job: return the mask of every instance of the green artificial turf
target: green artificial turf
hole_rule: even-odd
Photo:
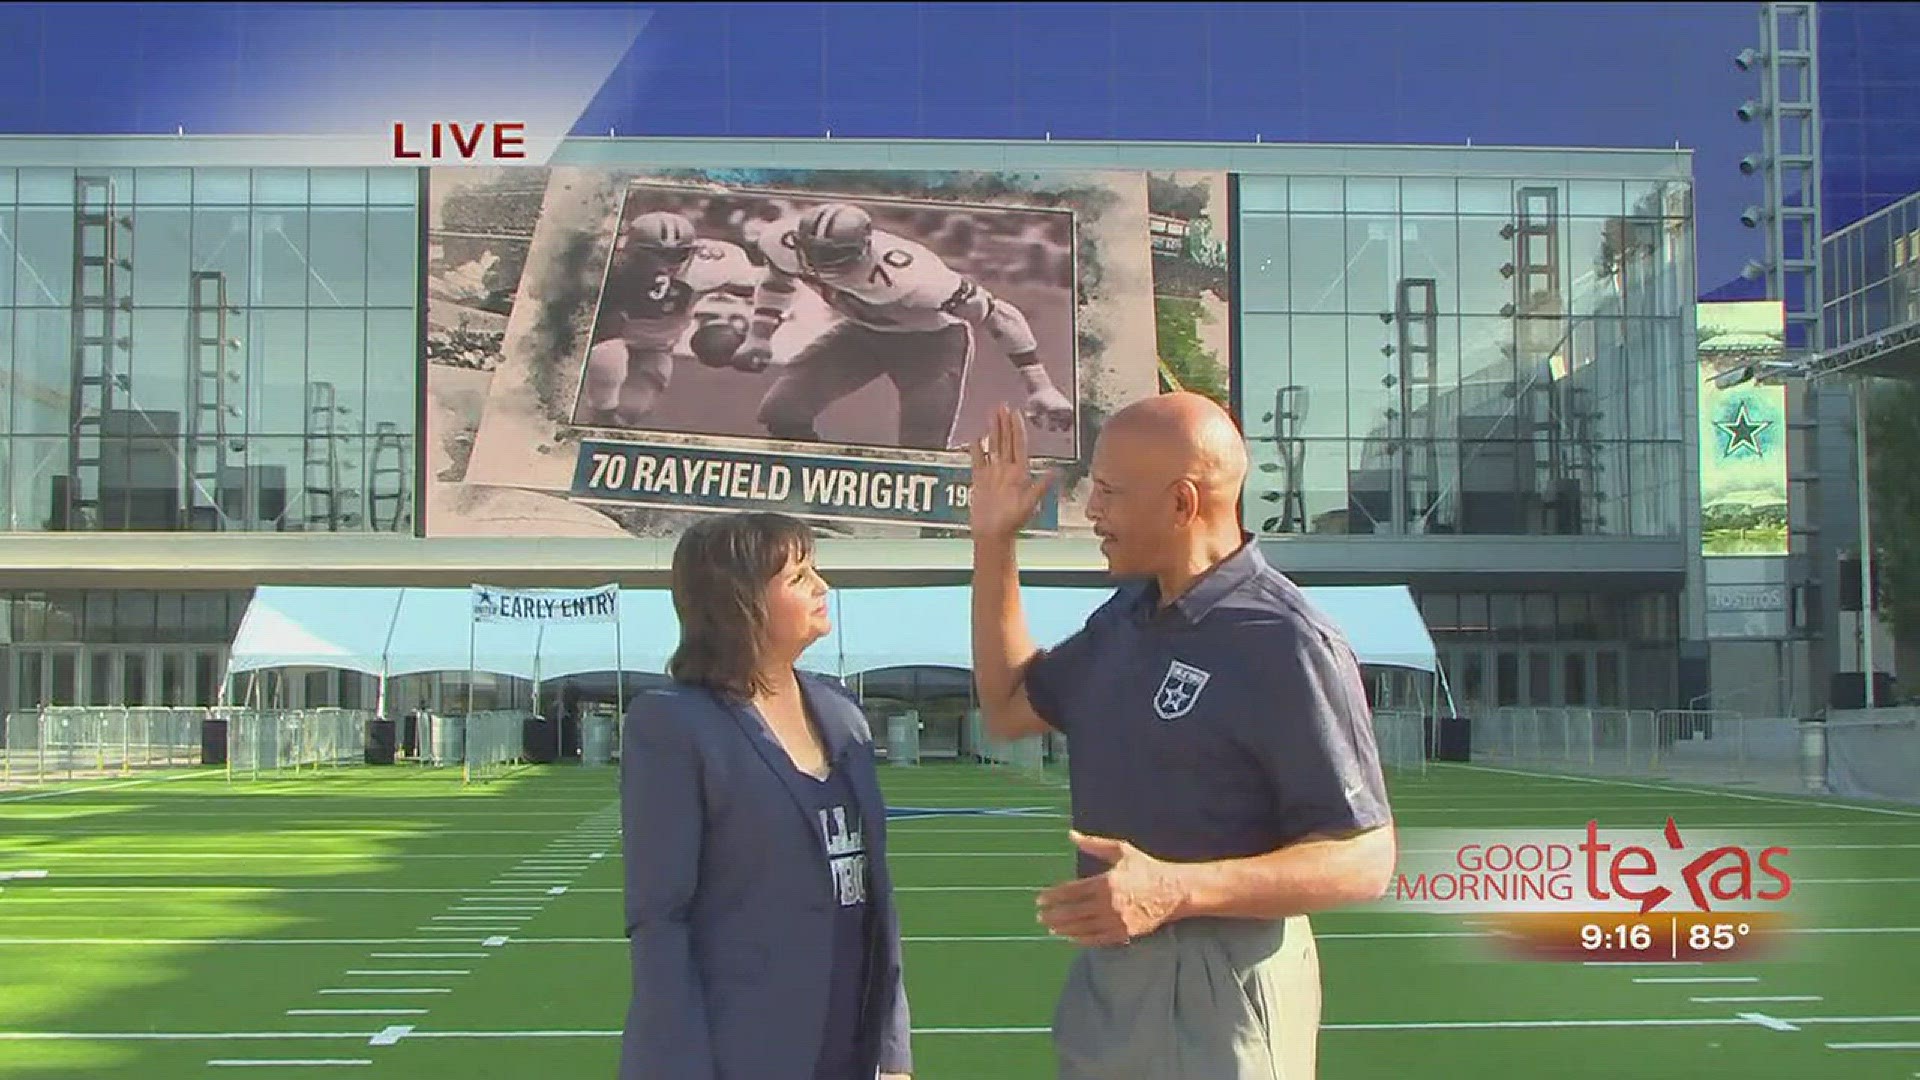
[[[0,791],[0,873],[46,870],[47,877],[0,881],[0,1078],[275,1077],[612,1077],[628,990],[614,769],[522,768],[488,784],[463,785],[456,771],[356,767],[229,782],[222,772],[185,772]],[[1746,829],[1794,844],[1792,869],[1815,918],[1766,960],[1658,968],[1494,960],[1457,918],[1369,908],[1315,917],[1325,992],[1320,1076],[1478,1078],[1487,1072],[1556,1077],[1902,1078],[1920,1074],[1920,810],[1508,773],[1441,764],[1392,779],[1401,826],[1580,828],[1594,816],[1616,829],[1680,823]],[[1032,893],[1072,872],[1060,780],[956,765],[882,769],[892,806],[1026,812],[897,818],[889,830],[903,916],[919,1078],[1038,1078],[1052,1075],[1047,1022],[1073,949],[1046,937],[1034,919]],[[209,1063],[263,1059],[358,1063],[233,1067]],[[1747,1003],[1694,1002],[1701,995],[1819,999]],[[1704,984],[1636,982],[1648,976],[1754,980]],[[390,1015],[301,1015],[317,1009],[408,1010]]]

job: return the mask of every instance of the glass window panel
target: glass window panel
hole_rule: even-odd
[[[252,303],[266,306],[305,307],[308,301],[308,282],[311,275],[308,263],[308,215],[304,210],[273,209],[256,211],[253,218],[255,251],[257,255],[251,292]]]
[[[1344,209],[1344,183],[1339,177],[1308,177],[1296,176],[1290,178],[1289,208],[1294,212],[1338,212]]]
[[[1272,440],[1262,440],[1249,445],[1254,469],[1248,485],[1246,516],[1264,534],[1308,532],[1345,533],[1346,483],[1347,469],[1345,443],[1334,440],[1293,440],[1284,453]]]
[[[1872,334],[1887,329],[1892,323],[1891,288],[1887,282],[1883,281],[1869,287],[1865,292],[1864,334]]]
[[[1514,206],[1511,180],[1463,177],[1457,180],[1457,196],[1460,214],[1488,214],[1510,219],[1514,212]]]
[[[308,185],[307,170],[303,168],[257,168],[252,171],[252,202],[256,205],[305,205],[308,201]]]
[[[125,640],[138,642],[149,640],[156,628],[156,609],[155,596],[151,592],[127,590],[115,594],[115,621]]]
[[[1863,237],[1863,283],[1871,283],[1884,279],[1891,271],[1891,230],[1888,216],[1883,215],[1865,223],[1861,230]]]
[[[1525,596],[1523,614],[1528,641],[1552,641],[1557,629],[1555,596],[1549,593],[1530,593]]]
[[[1286,311],[1288,306],[1288,217],[1276,215],[1248,215],[1242,218],[1239,236],[1240,262],[1240,301],[1244,311],[1254,312]]]
[[[71,311],[63,308],[22,308],[14,311],[13,344],[13,431],[32,434],[64,434],[70,430],[69,406],[71,394]],[[16,483],[16,495],[24,490]]]
[[[1397,426],[1388,416],[1389,409],[1398,410],[1401,375],[1397,323],[1383,323],[1377,316],[1353,314],[1347,321],[1349,433],[1356,439],[1387,440],[1397,435]]]
[[[0,205],[8,205],[15,202],[17,189],[16,184],[16,169],[0,167]]]
[[[1399,209],[1399,180],[1391,177],[1349,177],[1346,182],[1346,210],[1350,213],[1382,213],[1391,214]]]
[[[134,198],[138,206],[185,206],[192,202],[193,185],[192,170],[185,168],[142,167],[135,170]]]
[[[88,657],[88,695],[84,704],[96,706],[106,706],[119,703],[116,698],[117,686],[115,664],[116,654],[108,651],[94,649]]]
[[[374,168],[368,171],[368,203],[375,206],[415,206],[419,200],[420,178],[421,170],[404,167]]]
[[[75,194],[75,170],[71,168],[47,167],[23,167],[18,170],[16,199],[21,205],[72,206]]]
[[[12,308],[0,307],[0,437],[13,431],[13,399],[16,393],[13,367],[13,326],[14,312]],[[5,454],[4,438],[0,438],[0,456]],[[0,478],[4,477],[6,471],[4,463],[0,461]]]
[[[367,197],[367,170],[363,168],[341,168],[322,167],[309,170],[309,202],[313,205],[329,205],[360,206],[365,204]]]
[[[376,208],[369,212],[367,270],[367,305],[375,307],[417,307],[420,301],[419,292],[418,263],[421,251],[415,212],[410,208]]]
[[[73,267],[74,215],[71,209],[22,206],[14,217],[12,241],[17,257],[14,273],[14,301],[21,306],[69,304],[71,298]]]
[[[1349,498],[1347,532],[1355,534],[1394,534],[1404,530],[1396,518],[1392,492],[1394,473],[1393,457],[1389,452],[1390,444],[1381,432],[1370,437],[1356,438],[1349,442],[1349,473],[1347,482]]]
[[[1557,596],[1557,638],[1561,641],[1588,641],[1594,638],[1590,595],[1582,593],[1568,593]]]
[[[1574,314],[1617,313],[1622,309],[1617,281],[1628,264],[1634,266],[1639,276],[1644,278],[1647,268],[1646,258],[1633,259],[1620,248],[1635,243],[1634,231],[1618,218],[1606,219],[1571,219],[1565,223],[1566,276],[1572,283],[1567,306]],[[1638,238],[1648,239],[1652,233]]]
[[[1451,216],[1457,209],[1454,178],[1409,177],[1401,179],[1401,190],[1402,210],[1408,214],[1424,213]]]
[[[147,657],[144,652],[130,651],[122,654],[121,704],[132,707],[149,705],[147,690]],[[128,637],[129,641],[142,640]]]
[[[132,297],[135,305],[145,307],[185,307],[190,301],[190,271],[192,264],[192,237],[193,213],[189,208],[153,207],[140,210],[135,216],[132,247]]]
[[[1401,220],[1401,274],[1407,278],[1427,278],[1435,281],[1436,305],[1443,316],[1459,312],[1458,285],[1458,222],[1452,217],[1409,217]]]
[[[1554,695],[1552,654],[1545,651],[1535,650],[1529,653],[1528,661],[1528,704],[1534,706],[1550,706],[1556,704]]]
[[[1513,416],[1515,404],[1516,369],[1513,320],[1496,317],[1462,317],[1460,323],[1460,388],[1455,408],[1459,430],[1465,438],[1512,438],[1515,431]]]
[[[1240,343],[1242,358],[1243,405],[1246,415],[1246,430],[1250,439],[1289,434],[1283,408],[1276,414],[1275,392],[1290,381],[1289,348],[1289,316],[1277,314],[1249,314],[1242,317]]]
[[[335,411],[331,422],[332,430],[342,433],[366,431],[366,331],[364,310],[332,311],[314,310],[308,316],[307,376],[310,393],[324,392],[330,397]]]
[[[246,430],[255,435],[298,435],[307,429],[307,311],[252,311],[246,345],[248,380],[251,396],[247,400]]]
[[[1594,696],[1596,707],[1617,708],[1622,706],[1620,653],[1614,650],[1602,650],[1595,653],[1596,684]]]
[[[1496,635],[1502,640],[1519,640],[1524,631],[1524,607],[1521,593],[1494,593],[1489,596],[1490,608],[1490,625]]]
[[[17,256],[18,216],[14,207],[4,200],[0,200],[0,307],[11,306],[15,301],[14,285]]]
[[[1519,654],[1509,651],[1502,651],[1496,655],[1495,672],[1495,702],[1498,707],[1515,707],[1521,704],[1519,684],[1520,680]]]
[[[1346,220],[1346,304],[1344,309],[1351,314],[1376,316],[1394,310],[1394,292],[1402,273],[1396,236],[1398,221],[1395,217],[1349,215]]]
[[[221,688],[221,668],[220,653],[208,651],[195,654],[195,699],[191,704],[204,707],[213,705],[217,701]]]
[[[368,432],[380,421],[392,422],[402,434],[413,434],[416,424],[417,389],[422,367],[418,318],[415,310],[376,309],[367,311],[366,330],[366,376],[371,386],[379,388],[379,392],[370,394],[367,404]]]
[[[1576,216],[1599,217],[1622,216],[1625,212],[1623,201],[1623,186],[1621,182],[1609,180],[1573,180],[1568,185],[1566,213]],[[1660,208],[1657,203],[1648,208],[1653,216],[1659,216]]]
[[[1339,216],[1297,214],[1291,217],[1289,262],[1291,285],[1291,311],[1312,313],[1337,313],[1345,310],[1344,284],[1346,257],[1346,238],[1344,220]]]
[[[18,652],[13,708],[21,710],[37,708],[44,703],[43,679],[44,675],[44,654],[32,651]]]
[[[49,652],[50,685],[46,703],[53,706],[68,706],[78,704],[78,653],[72,650],[60,649]]]
[[[1339,315],[1294,315],[1291,321],[1290,383],[1303,389],[1298,395],[1299,433],[1302,437],[1344,438],[1347,434],[1347,318]]]
[[[1238,183],[1238,199],[1240,209],[1244,212],[1276,211],[1284,213],[1288,208],[1288,180],[1286,176],[1252,175],[1241,174]]]
[[[225,273],[228,302],[236,306],[245,303],[248,293],[249,256],[252,245],[249,232],[249,213],[244,209],[222,208],[218,209],[196,209],[193,216],[192,270]]]
[[[1486,634],[1492,630],[1489,595],[1484,593],[1462,593],[1461,598],[1460,630],[1466,633]]]
[[[1424,620],[1433,634],[1453,633],[1458,629],[1460,612],[1460,596],[1454,593],[1425,593],[1420,596],[1418,602]]]
[[[1518,268],[1514,263],[1517,255],[1515,240],[1501,235],[1502,229],[1512,224],[1506,219],[1475,217],[1459,219],[1459,309],[1465,314],[1494,314],[1515,302]],[[1511,277],[1503,273],[1503,268],[1510,268]]]
[[[193,195],[195,204],[210,205],[243,206],[251,201],[252,185],[249,170],[242,168],[196,168],[193,177]]]
[[[312,270],[308,285],[308,303],[315,307],[360,307],[366,303],[368,220],[364,208],[316,208],[309,215],[311,237],[308,252]]]
[[[164,591],[156,594],[156,641],[162,642],[183,640],[183,594],[172,591]]]
[[[176,309],[139,309],[131,314],[132,349],[129,360],[129,407],[141,410],[160,433],[171,435],[186,430],[189,422],[187,405],[192,398],[192,369],[188,355],[188,312]]]

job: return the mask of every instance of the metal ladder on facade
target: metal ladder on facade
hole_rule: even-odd
[[[228,465],[228,453],[241,451],[241,443],[229,433],[227,421],[239,413],[228,397],[228,384],[238,376],[228,368],[229,351],[233,348],[228,320],[234,311],[229,307],[226,276],[222,271],[191,271],[189,303],[188,358],[193,397],[186,418],[186,485],[182,493],[183,517],[189,529],[208,531],[223,530],[229,523],[224,489],[231,475]],[[248,485],[242,484],[244,502]],[[242,508],[242,520],[250,519]]]
[[[131,230],[132,218],[117,214],[115,184],[110,177],[79,175],[75,179],[71,315],[71,384],[69,400],[68,473],[65,483],[63,525],[66,530],[92,531],[112,524],[102,502],[102,467],[106,444],[104,427],[116,409],[118,391],[126,388],[116,349],[130,349],[131,342],[117,333],[120,314],[131,310],[131,299],[120,294],[120,271],[131,272],[131,262],[120,255],[122,229]],[[119,518],[125,518],[124,501]]]

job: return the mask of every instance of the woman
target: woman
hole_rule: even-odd
[[[813,566],[812,536],[804,523],[778,514],[735,514],[704,519],[681,536],[673,559],[671,587],[682,638],[668,665],[672,685],[638,696],[627,710],[622,765],[626,913],[635,982],[623,1040],[621,1080],[868,1080],[907,1076],[911,1066],[898,925],[885,858],[885,815],[868,727],[859,707],[837,684],[794,670],[802,651],[829,632],[826,585]]]

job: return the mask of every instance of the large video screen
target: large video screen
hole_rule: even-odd
[[[1176,385],[1226,399],[1229,343],[1225,174],[456,168],[431,172],[428,238],[428,534],[433,535],[674,535],[701,512],[777,509],[813,520],[823,532],[867,536],[949,535],[966,527],[966,448],[1003,402],[1027,416],[1031,452],[1063,477],[1034,524],[1042,532],[1084,531],[1082,476],[1100,418],[1139,398]]]

